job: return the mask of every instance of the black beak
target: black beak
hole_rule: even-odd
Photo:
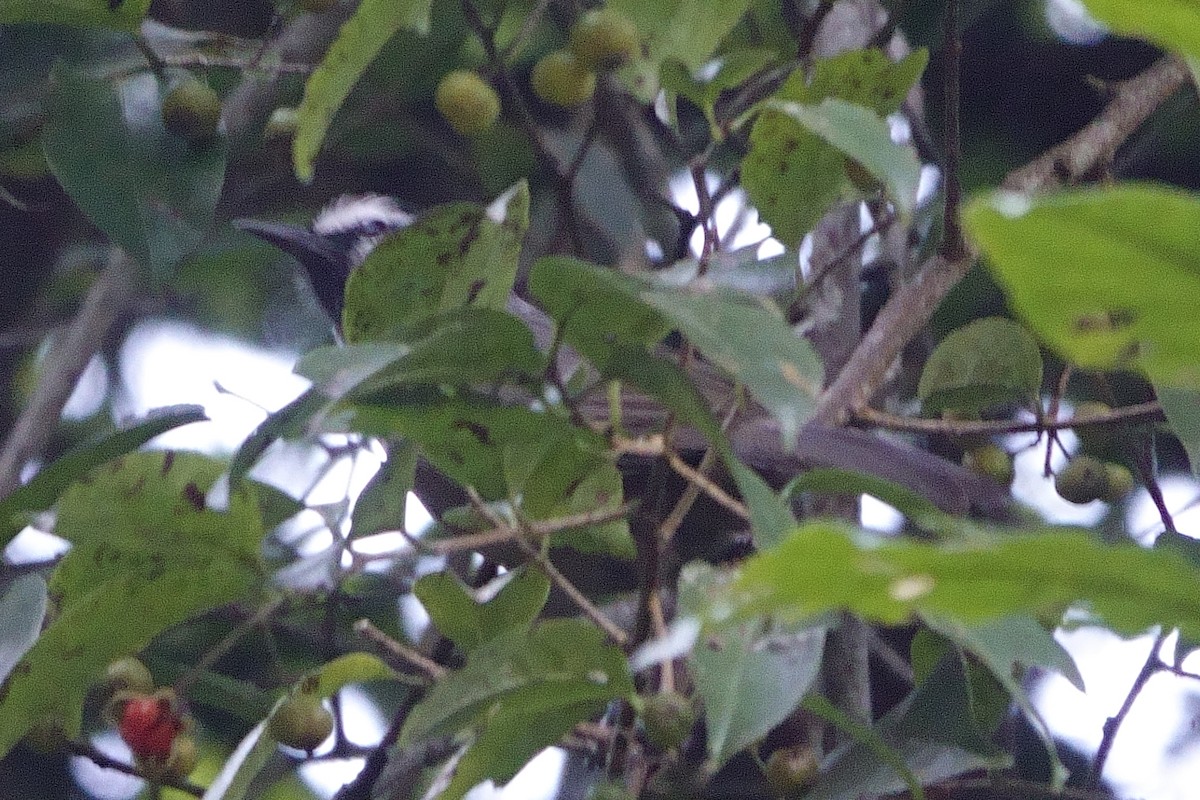
[[[297,260],[304,268],[317,299],[335,324],[340,324],[344,299],[344,286],[350,271],[349,254],[336,243],[304,227],[245,218],[233,220],[234,227],[252,234],[270,243]]]

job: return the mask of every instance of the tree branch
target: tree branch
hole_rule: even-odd
[[[94,281],[75,320],[71,323],[60,340],[55,342],[45,360],[45,367],[32,396],[14,425],[0,456],[0,497],[6,496],[19,486],[21,471],[29,460],[40,455],[51,435],[80,377],[93,357],[100,349],[111,327],[129,305],[135,289],[136,266],[120,248],[113,248],[106,268]]]
[[[1190,73],[1185,63],[1177,56],[1167,56],[1138,75],[1113,86],[1111,101],[1096,118],[1071,138],[1051,149],[1025,166],[1009,174],[1001,186],[1006,189],[1031,193],[1074,183],[1094,175],[1097,169],[1109,165],[1118,149],[1160,105],[1190,81]]]

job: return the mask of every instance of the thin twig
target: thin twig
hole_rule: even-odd
[[[253,614],[238,625],[204,653],[201,658],[174,682],[173,687],[177,695],[186,697],[191,686],[222,657],[232,649],[249,631],[264,624],[280,610],[286,600],[282,595],[268,601]]]
[[[1066,394],[1072,370],[1071,364],[1067,364],[1060,375],[1055,391],[1051,396],[1045,420],[1057,420],[1062,397]],[[1058,441],[1057,428],[1046,428],[1047,440],[1046,451],[1044,461],[1043,475],[1048,478],[1052,476],[1051,463],[1054,446]]]
[[[64,744],[64,748],[73,755],[88,759],[103,769],[109,769],[148,781],[152,780],[144,771],[133,765],[105,754],[87,741],[68,740]],[[164,775],[155,775],[153,781],[196,797],[201,797],[206,793],[204,788],[185,779]]]
[[[1071,138],[1046,152],[1035,160],[1008,175],[1002,185],[1006,189],[1030,193],[1072,184],[1096,174],[1110,163],[1119,147],[1136,131],[1155,110],[1190,81],[1190,71],[1182,59],[1176,56],[1166,56],[1140,74],[1112,86],[1111,99],[1103,111]]]
[[[1140,693],[1153,675],[1161,669],[1162,662],[1159,656],[1160,648],[1169,634],[1164,632],[1156,636],[1147,658],[1117,713],[1106,721],[1103,726],[1103,735],[1083,786],[1087,790],[1094,790],[1099,788],[1104,768],[1120,728]]]
[[[0,455],[0,498],[6,496],[19,485],[21,472],[26,463],[40,454],[56,427],[62,412],[80,377],[93,357],[100,349],[114,323],[129,306],[136,286],[136,265],[118,248],[113,248],[107,266],[92,284],[76,318],[52,347],[33,395],[15,423]]]
[[[893,294],[841,373],[819,401],[815,419],[825,424],[842,425],[863,408],[885,380],[890,365],[918,332],[922,330],[944,297],[970,269],[974,259],[969,253],[959,258],[948,258],[940,254],[929,260],[911,281]],[[1188,81],[1190,72],[1179,58],[1168,57],[1132,79],[1117,85],[1113,99],[1095,120],[1073,137],[1027,165],[1009,174],[1003,184],[1005,188],[1030,192],[1058,185],[1067,179],[1078,178],[1106,160],[1131,136],[1150,114]]]
[[[623,646],[627,641],[627,634],[590,601],[576,586],[551,563],[549,559],[529,542],[525,536],[517,536],[514,540],[538,566],[554,584],[574,602],[582,612],[607,634],[616,644]],[[495,527],[501,527],[504,523],[496,513],[488,507],[476,490],[468,486],[468,495],[475,510],[489,520]]]
[[[389,636],[377,627],[369,619],[360,619],[354,625],[355,633],[369,640],[394,657],[416,668],[431,680],[435,681],[445,676],[448,670],[415,649],[400,642]]]
[[[944,234],[939,252],[950,261],[962,259],[967,251],[960,218],[962,191],[959,173],[959,165],[961,153],[960,128],[960,79],[962,42],[959,27],[959,0],[946,0],[943,15],[944,126],[943,130]]]
[[[421,549],[437,555],[446,555],[457,552],[474,551],[511,541],[524,533],[538,540],[557,533],[588,526],[608,523],[625,517],[633,510],[633,504],[623,504],[617,508],[599,510],[545,520],[529,521],[523,531],[505,523],[480,533],[463,535],[426,544],[413,539]]]
[[[1156,402],[1146,402],[1080,418],[1048,419],[1040,421],[998,420],[965,420],[931,419],[899,416],[868,407],[863,408],[855,413],[853,421],[859,425],[901,432],[944,435],[954,437],[985,435],[1000,435],[1016,433],[1037,433],[1045,430],[1086,429],[1131,423],[1156,422],[1165,420],[1161,406]]]

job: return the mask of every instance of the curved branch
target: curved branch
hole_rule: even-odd
[[[45,361],[45,368],[31,398],[13,427],[0,455],[0,499],[19,487],[21,471],[26,463],[40,454],[48,441],[80,377],[103,343],[111,327],[130,304],[136,286],[136,266],[120,248],[113,248],[108,265],[91,286],[78,315],[65,332],[64,336],[53,345]]]

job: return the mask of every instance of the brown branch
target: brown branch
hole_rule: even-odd
[[[1128,423],[1157,422],[1166,420],[1158,402],[1147,402],[1081,418],[1049,419],[1041,421],[993,420],[987,421],[977,420],[965,421],[942,419],[930,419],[898,416],[869,407],[862,408],[854,414],[854,424],[900,432],[917,433],[958,437],[985,435],[997,435],[1054,430],[1089,428]]]
[[[815,418],[823,424],[843,425],[864,408],[883,382],[892,362],[928,321],[947,293],[964,277],[975,259],[969,252],[958,258],[948,258],[939,254],[926,263],[913,280],[893,294],[839,376],[820,399]],[[1004,188],[1031,192],[1081,178],[1106,161],[1157,107],[1189,80],[1188,68],[1177,58],[1167,57],[1132,79],[1116,85],[1111,102],[1092,123],[1075,135],[1031,163],[1010,173],[1003,184]]]
[[[939,253],[952,260],[963,259],[967,250],[959,216],[962,198],[962,188],[959,175],[959,165],[961,154],[960,129],[960,78],[962,42],[959,27],[959,0],[945,0],[943,19],[944,43],[944,117],[943,148],[944,209],[943,218],[944,234]]]
[[[1101,113],[1078,133],[1023,167],[1009,174],[1002,185],[1006,189],[1031,193],[1072,184],[1096,174],[1097,170],[1110,164],[1117,150],[1145,121],[1159,106],[1190,81],[1190,72],[1181,58],[1168,55],[1137,76],[1113,85],[1111,92],[1112,99]]]
[[[814,417],[818,423],[835,426],[844,425],[864,407],[883,383],[892,363],[905,347],[924,327],[947,293],[966,275],[974,260],[973,255],[952,261],[938,254],[908,283],[898,289],[879,312],[874,323],[835,380],[819,399]]]
[[[80,377],[105,340],[112,326],[129,306],[136,284],[136,266],[120,249],[113,247],[107,266],[91,286],[77,316],[52,347],[44,363],[45,367],[32,396],[14,425],[0,455],[0,499],[19,486],[21,471],[28,461],[40,455],[60,419],[62,412]]]
[[[1084,789],[1094,790],[1099,787],[1105,765],[1120,728],[1140,693],[1153,675],[1160,670],[1163,664],[1158,654],[1162,645],[1169,634],[1164,632],[1155,637],[1148,657],[1116,714],[1108,719],[1103,726],[1103,736],[1084,784]]]
[[[503,524],[479,533],[454,537],[425,545],[418,540],[414,542],[419,548],[435,554],[442,555],[466,551],[476,551],[494,545],[511,541],[523,534],[539,540],[553,534],[582,527],[612,522],[628,515],[633,508],[632,504],[625,504],[613,509],[604,509],[545,520],[531,521],[522,529]]]
[[[381,630],[368,619],[363,618],[357,621],[353,626],[355,633],[370,641],[393,657],[414,667],[424,674],[430,681],[435,681],[445,676],[449,670],[421,653],[417,649],[408,646],[394,639]]]
[[[133,765],[105,754],[87,741],[67,740],[63,745],[66,750],[76,756],[86,758],[102,768],[116,771],[157,784],[173,788],[196,797],[203,797],[206,789],[185,779],[164,775],[149,776],[146,772]]]

